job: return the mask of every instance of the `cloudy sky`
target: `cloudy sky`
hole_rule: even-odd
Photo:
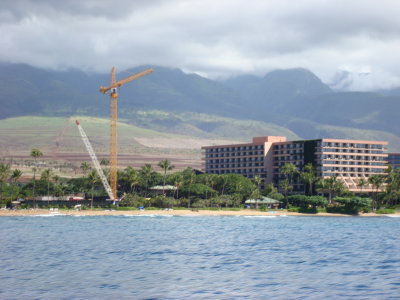
[[[301,67],[310,69],[326,83],[337,88],[352,90],[369,90],[400,86],[400,0],[265,0],[115,0],[111,1],[93,0],[2,0],[0,8],[0,61],[26,63],[39,67],[57,69],[77,68],[88,71],[108,72],[113,65],[121,70],[140,65],[149,64],[180,68],[186,72],[193,72],[211,78],[224,78],[240,74],[250,74],[263,75],[271,70]]]

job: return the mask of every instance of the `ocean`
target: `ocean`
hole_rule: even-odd
[[[74,216],[0,217],[0,299],[400,299],[400,218],[378,217],[305,217],[295,216],[235,217],[153,216]]]

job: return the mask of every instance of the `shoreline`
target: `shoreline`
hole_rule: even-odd
[[[243,209],[238,211],[220,210],[213,211],[211,210],[138,210],[130,210],[126,211],[120,210],[63,210],[51,211],[47,209],[34,209],[30,210],[0,210],[0,217],[5,216],[50,216],[55,215],[78,216],[121,216],[125,215],[134,216],[158,215],[175,216],[311,216],[334,217],[384,217],[388,215],[384,214],[367,213],[356,215],[352,215],[328,213],[307,214],[303,213],[289,212],[285,210],[279,211],[260,211],[249,209]],[[395,216],[400,217],[400,211],[395,214],[391,214],[390,216],[396,215]]]

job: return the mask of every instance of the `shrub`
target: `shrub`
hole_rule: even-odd
[[[114,208],[119,211],[124,211],[137,210],[137,208],[135,207],[120,207],[122,206]]]
[[[142,197],[132,194],[127,194],[124,199],[123,199],[119,202],[119,206],[122,207],[136,207],[145,206],[146,201],[144,197]]]
[[[292,195],[288,197],[288,199],[290,204],[295,206],[307,208],[310,206],[314,208],[318,206],[326,206],[328,202],[325,197],[321,196],[314,196],[296,195]]]
[[[372,200],[370,198],[354,197],[337,197],[332,200],[340,205],[338,206],[331,207],[326,211],[331,212],[341,213],[348,214],[358,214],[360,210],[361,210],[367,207],[371,204]]]
[[[380,209],[375,212],[378,214],[394,214],[396,212],[395,209],[391,209],[388,208],[384,209]]]
[[[318,212],[316,207],[300,207],[298,211],[300,213],[305,213],[316,214]]]
[[[301,207],[291,207],[287,210],[290,212],[299,212],[300,208]]]

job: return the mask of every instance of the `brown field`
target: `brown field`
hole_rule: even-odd
[[[40,169],[47,168],[53,168],[58,175],[65,177],[76,176],[81,174],[79,167],[82,162],[90,162],[90,157],[84,145],[74,122],[75,118],[23,117],[0,120],[0,160],[11,164],[13,168],[18,168],[22,170],[26,181],[31,176],[33,159],[29,156],[31,149],[36,148],[41,150],[44,155],[36,161]],[[157,163],[164,159],[169,159],[178,171],[188,167],[201,169],[201,146],[217,144],[235,143],[235,141],[211,139],[204,139],[158,132],[123,123],[120,123],[118,128],[119,152],[118,157],[120,169],[129,166],[138,168],[149,162],[157,170]],[[90,117],[77,117],[80,121],[89,138],[99,160],[109,157],[109,120]]]

